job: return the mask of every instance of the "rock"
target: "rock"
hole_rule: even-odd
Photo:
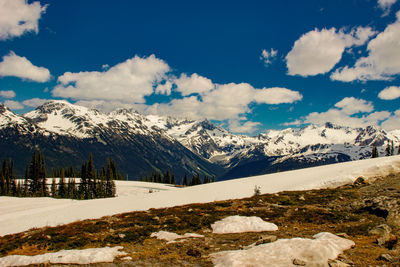
[[[332,267],[347,267],[352,266],[339,260],[330,260],[328,263],[329,266]]]
[[[301,194],[298,198],[299,200],[304,201],[305,201],[305,197],[302,195]]]
[[[391,262],[393,261],[393,257],[391,255],[387,254],[381,254],[378,258],[378,260],[382,260],[384,261]]]
[[[258,241],[256,241],[255,245],[259,245],[267,243],[269,243],[273,242],[277,240],[277,236],[271,235],[261,235]]]
[[[339,254],[338,258],[337,258],[338,260],[351,266],[354,266],[354,262],[347,258],[348,257],[344,254]]]
[[[385,235],[390,234],[392,230],[391,227],[386,224],[382,224],[375,227],[369,231],[369,234],[374,235]]]
[[[362,177],[358,177],[353,183],[353,185],[358,186],[367,184],[366,180],[364,180],[366,179]]]
[[[191,249],[193,248],[189,249],[186,253],[187,255],[193,257],[197,257],[195,258],[201,257],[201,252],[199,250],[195,249]]]
[[[377,238],[376,243],[381,246],[385,247],[389,249],[393,249],[393,247],[397,244],[398,240],[396,236],[392,234],[390,234]]]
[[[348,235],[345,233],[336,233],[338,234],[334,234],[336,235],[343,238],[349,239],[350,238],[349,235]]]
[[[158,221],[161,219],[157,216],[155,216],[151,219]]]
[[[294,265],[301,266],[306,266],[306,262],[300,259],[295,258],[295,260],[294,258],[292,262]]]
[[[123,237],[124,239],[126,235],[121,233],[122,234],[118,234],[119,238],[123,239]]]
[[[391,249],[397,244],[397,237],[391,233],[392,229],[387,225],[385,224],[381,224],[369,231],[369,234],[378,235],[376,242],[378,245]]]

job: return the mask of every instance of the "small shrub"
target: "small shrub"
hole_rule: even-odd
[[[256,185],[255,184],[254,191],[254,196],[258,196],[261,195],[261,187]]]

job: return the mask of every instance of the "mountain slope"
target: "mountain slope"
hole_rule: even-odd
[[[19,116],[4,108],[7,112],[0,113],[1,121],[5,121],[9,118],[13,118],[13,123],[4,124],[0,130],[0,134],[7,137],[0,140],[1,157],[12,157],[16,162],[16,173],[21,175],[34,149],[40,148],[45,154],[49,170],[54,167],[73,165],[76,168],[80,168],[80,164],[88,158],[89,153],[93,153],[96,165],[105,164],[106,158],[110,157],[114,159],[121,170],[125,173],[130,175],[132,179],[137,179],[149,172],[172,170],[180,177],[187,173],[201,173],[209,175],[218,175],[222,174],[222,168],[203,159],[187,149],[174,139],[155,128],[150,128],[142,123],[143,116],[124,110],[120,110],[110,114],[105,114],[98,111],[76,106],[64,101],[51,101],[39,107],[23,117]]]

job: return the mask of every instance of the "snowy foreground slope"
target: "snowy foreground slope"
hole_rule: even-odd
[[[195,203],[201,203],[253,196],[255,186],[260,187],[261,193],[273,193],[288,190],[304,190],[331,187],[340,185],[354,181],[358,176],[370,177],[378,175],[385,175],[394,171],[400,171],[400,156],[392,156],[372,159],[348,162],[292,171],[277,173],[220,182],[184,188],[177,188],[166,185],[131,181],[117,181],[117,192],[119,196],[115,198],[79,201],[75,200],[44,198],[26,198],[0,197],[0,236],[21,232],[34,227],[54,226],[86,219],[94,218],[126,212],[174,206]],[[150,188],[154,193],[149,193]]]

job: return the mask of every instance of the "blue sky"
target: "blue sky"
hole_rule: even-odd
[[[122,107],[135,109],[146,114],[168,115],[198,119],[207,118],[236,133],[256,134],[267,130],[302,126],[310,123],[321,124],[327,121],[355,127],[378,125],[390,130],[400,129],[400,111],[399,107],[400,87],[400,1],[392,0],[226,1],[88,1],[48,1],[0,0],[0,101],[18,113],[27,112],[49,99],[66,99],[71,102],[108,111]]]

